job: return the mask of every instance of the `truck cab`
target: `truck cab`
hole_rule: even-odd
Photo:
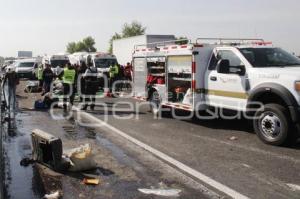
[[[113,55],[106,53],[91,53],[88,55],[91,63],[93,67],[97,68],[99,75],[99,76],[103,76],[103,74],[108,74],[110,66],[118,63],[116,57]]]
[[[60,53],[49,56],[44,56],[42,60],[42,63],[45,64],[50,64],[53,72],[57,75],[59,75],[63,70],[63,69],[67,63],[70,63],[70,58],[69,60],[68,54]]]
[[[291,141],[295,141],[299,135],[295,129],[299,129],[300,85],[300,59],[279,48],[273,47],[271,43],[260,39],[218,39],[217,43],[214,38],[197,39],[197,43],[184,45],[173,45],[140,50],[136,49],[133,58],[135,78],[134,76],[135,97],[149,100],[152,111],[156,114],[160,112],[162,107],[169,107],[194,112],[202,111],[212,107],[219,110],[231,110],[243,113],[246,118],[253,120],[254,129],[260,139],[266,143],[276,145],[281,145]],[[162,80],[149,82],[147,77],[155,75],[153,69]]]

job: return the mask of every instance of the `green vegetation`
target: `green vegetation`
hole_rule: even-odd
[[[144,35],[146,30],[146,27],[143,27],[142,24],[136,21],[133,21],[131,24],[125,23],[123,26],[121,33],[115,33],[111,38],[109,42],[109,53],[112,53],[112,49],[113,41],[118,39],[131,37],[134,36]]]
[[[95,39],[90,36],[85,38],[81,41],[77,42],[72,42],[68,43],[67,48],[67,52],[73,54],[71,53],[80,52],[95,52],[98,50],[94,47],[95,43]]]

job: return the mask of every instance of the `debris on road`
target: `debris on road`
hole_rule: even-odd
[[[174,197],[179,197],[179,193],[182,191],[178,189],[137,189],[141,192],[145,194],[151,194],[159,196]]]
[[[174,197],[179,197],[179,195],[181,192],[181,190],[177,189],[172,189],[167,187],[167,185],[166,185],[162,182],[159,183],[159,188],[152,187],[149,189],[137,189],[141,192],[145,194],[151,195],[150,194],[159,196]]]
[[[32,154],[33,160],[53,169],[56,171],[66,171],[70,166],[70,162],[69,162],[63,158],[62,157],[62,151],[63,151],[61,139],[57,138],[52,135],[40,130],[36,129],[37,130],[33,130],[31,137],[32,137],[32,142],[33,150]]]
[[[233,136],[229,138],[230,141],[234,141],[238,140],[238,138],[234,136]]]
[[[57,191],[51,194],[47,194],[42,198],[45,199],[58,199],[62,197],[62,193],[59,191]]]
[[[35,163],[36,162],[32,159],[25,157],[27,158],[23,158],[20,162],[20,165],[24,167],[26,167],[30,165],[31,164]]]
[[[291,184],[287,184],[288,187],[293,191],[299,191],[300,193],[300,186],[299,185]]]
[[[83,181],[84,184],[89,185],[99,185],[100,181],[99,179],[90,179],[84,178]]]
[[[66,157],[70,159],[71,166],[69,170],[74,172],[75,171],[84,171],[91,170],[97,168],[97,165],[95,161],[94,160],[94,156],[92,152],[92,148],[90,144],[85,144],[87,145],[81,145],[80,147],[70,150],[66,155]]]
[[[39,85],[39,81],[28,81],[24,90],[25,93],[38,93],[42,91],[42,89]]]

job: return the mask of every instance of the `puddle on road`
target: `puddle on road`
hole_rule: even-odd
[[[38,187],[39,183],[39,178],[36,171],[34,166],[32,165],[25,167],[20,166],[20,161],[25,157],[31,157],[31,139],[30,135],[31,131],[23,127],[20,121],[25,117],[31,117],[27,114],[19,114],[17,117],[17,122],[18,128],[15,132],[14,137],[7,137],[4,143],[6,164],[5,172],[6,178],[6,198],[17,199],[22,198],[39,199],[43,196],[41,187]]]

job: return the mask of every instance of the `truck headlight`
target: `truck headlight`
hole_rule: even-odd
[[[295,84],[295,90],[299,92],[300,92],[300,81],[296,81]]]

